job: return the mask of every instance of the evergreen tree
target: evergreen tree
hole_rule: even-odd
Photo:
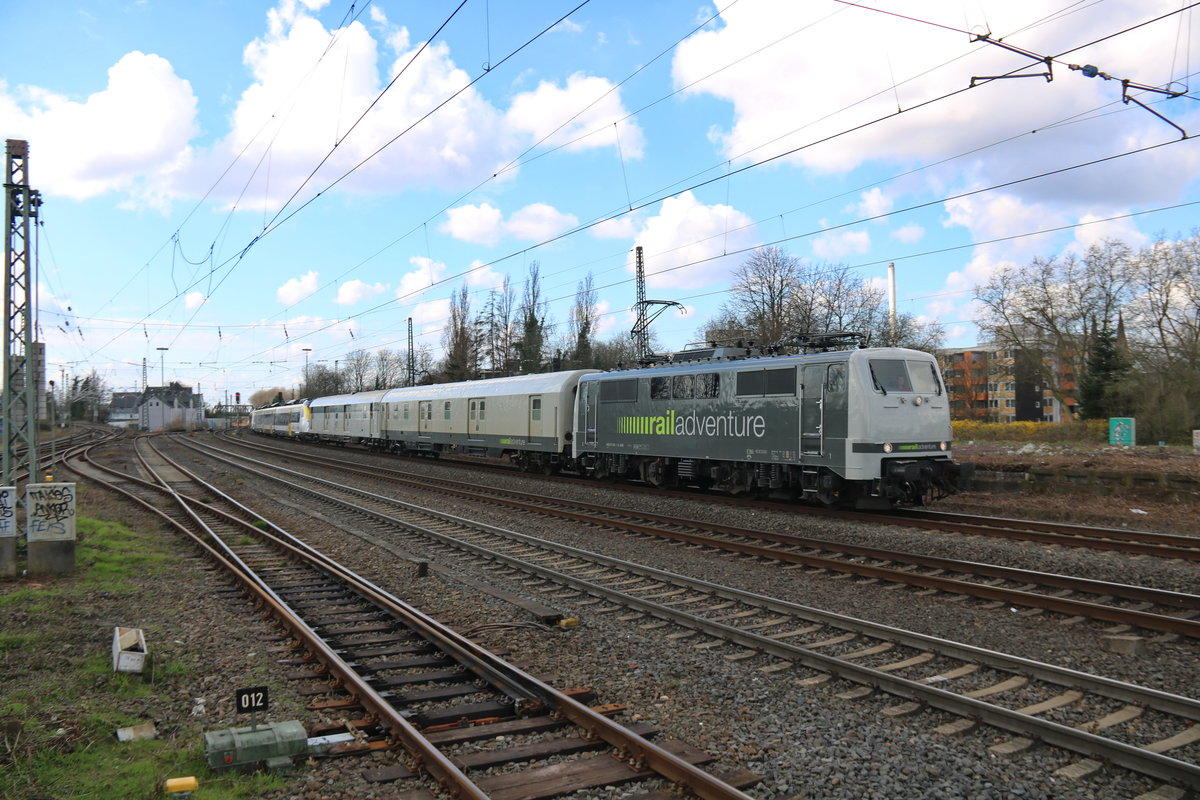
[[[1106,325],[1092,334],[1092,346],[1087,355],[1085,373],[1080,382],[1079,412],[1083,419],[1100,419],[1122,415],[1123,410],[1117,389],[1129,367],[1118,350],[1116,334]]]

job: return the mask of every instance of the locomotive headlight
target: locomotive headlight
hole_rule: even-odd
[[[889,442],[883,445],[883,452],[888,453],[892,453],[894,448],[893,449],[893,444]]]
[[[948,450],[949,446],[947,442],[943,441],[939,443],[939,450],[944,451]]]
[[[923,396],[916,396],[913,401],[914,405],[920,406],[919,405],[923,404],[924,400]]]

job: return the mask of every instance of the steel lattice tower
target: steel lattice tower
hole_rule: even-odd
[[[30,479],[36,481],[35,471],[38,463],[37,432],[37,396],[34,338],[35,325],[31,253],[31,231],[36,223],[41,202],[39,193],[30,189],[28,171],[28,142],[9,139],[6,148],[5,198],[6,202],[6,267],[4,293],[5,321],[3,339],[3,388],[0,409],[3,426],[3,473],[0,485],[13,486],[17,472],[27,467]]]

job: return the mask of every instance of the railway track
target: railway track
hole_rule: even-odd
[[[723,779],[696,766],[713,761],[710,756],[680,740],[652,742],[653,728],[642,724],[628,729],[609,718],[620,706],[588,706],[588,690],[559,691],[500,658],[341,566],[159,452],[147,438],[136,439],[139,477],[100,464],[85,454],[69,466],[82,477],[97,479],[156,514],[187,536],[285,629],[313,678],[326,681],[310,708],[359,714],[350,726],[361,734],[356,748],[364,752],[403,746],[410,762],[382,771],[381,780],[409,781],[418,789],[423,778],[433,777],[453,797],[501,800],[550,797],[574,791],[636,782],[650,792],[673,788],[711,800],[749,800],[735,785],[753,785],[757,776],[734,770]],[[506,737],[537,734],[536,744],[520,747],[496,746]],[[505,765],[503,773],[484,772]]]
[[[1166,533],[1055,522],[974,515],[926,509],[900,509],[888,512],[864,512],[787,502],[786,507],[794,513],[826,518],[877,524],[890,524],[974,535],[1022,540],[1068,547],[1079,547],[1189,560],[1200,560],[1200,537]],[[760,508],[776,510],[785,505],[781,501],[750,497],[739,497],[692,490],[673,490],[651,487],[636,483],[626,483],[621,486],[629,492],[693,500],[701,496],[707,502],[742,508]],[[440,459],[466,469],[491,471],[516,472],[513,467],[474,458],[449,458]],[[595,486],[597,481],[564,475],[543,476],[554,482]],[[425,461],[422,456],[389,456],[411,462]]]
[[[1200,638],[1200,595],[890,550],[719,524],[618,509],[575,501],[564,501],[543,495],[491,489],[474,484],[374,467],[367,469],[356,463],[333,457],[238,442],[239,446],[361,476],[563,519],[788,564],[934,591],[977,598],[996,606],[1048,610],[1074,621],[1099,620],[1157,632]]]
[[[1063,776],[1082,777],[1110,762],[1189,790],[1200,789],[1200,701],[1122,682],[825,612],[635,564],[447,514],[274,465],[251,466],[249,457],[238,455],[223,462],[318,499],[372,543],[411,551],[410,537],[438,550],[441,558],[463,558],[520,580],[525,589],[593,614],[609,614],[670,639],[687,642],[700,651],[757,666],[766,673],[801,667],[815,672],[798,684],[811,687],[838,678],[854,685],[838,696],[849,700],[884,692],[899,699],[883,713],[897,717],[933,709],[951,713],[957,718],[938,729],[949,735],[983,723],[1012,735],[994,747],[996,754],[1013,754],[1042,741],[1079,754],[1082,758],[1059,771]]]

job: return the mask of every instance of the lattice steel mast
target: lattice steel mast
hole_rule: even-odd
[[[3,473],[0,477],[0,485],[13,486],[16,474],[26,467],[31,481],[39,480],[35,474],[38,461],[37,434],[37,395],[34,339],[35,323],[31,254],[31,231],[36,222],[41,201],[39,192],[30,189],[28,171],[28,144],[25,140],[9,140],[6,146],[5,214],[7,234],[4,303],[6,316],[3,338],[3,390],[0,405],[3,427]]]

